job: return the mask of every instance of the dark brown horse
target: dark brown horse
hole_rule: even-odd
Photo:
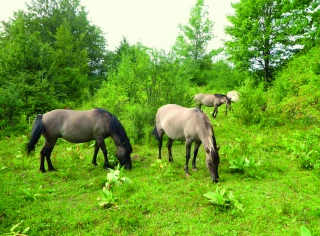
[[[174,140],[186,141],[186,162],[184,170],[187,175],[189,175],[188,164],[190,157],[191,146],[193,142],[195,142],[194,153],[192,164],[193,169],[196,169],[196,157],[201,143],[203,143],[206,154],[206,165],[213,181],[218,183],[219,179],[218,172],[218,167],[220,159],[218,153],[219,147],[217,147],[215,138],[212,126],[207,115],[197,108],[187,108],[173,104],[168,104],[159,108],[156,117],[156,124],[153,132],[158,141],[159,155],[159,159],[161,159],[161,151],[164,133],[169,137],[167,147],[168,145],[169,161],[173,161],[171,148]]]
[[[53,110],[43,115],[38,115],[36,118],[31,132],[30,139],[26,147],[27,153],[35,150],[35,146],[42,134],[45,139],[45,143],[40,153],[41,157],[40,162],[40,170],[45,173],[44,160],[46,156],[49,171],[55,170],[51,162],[50,156],[58,138],[62,138],[73,143],[81,143],[88,142],[92,140],[96,140],[92,162],[95,166],[97,164],[96,160],[99,149],[101,149],[105,158],[104,167],[109,168],[108,157],[108,152],[105,145],[104,139],[110,137],[112,138],[117,149],[116,155],[121,165],[123,165],[127,169],[131,169],[132,165],[130,155],[132,151],[132,147],[130,143],[124,128],[116,116],[105,110],[96,108],[98,109],[86,110],[82,111],[78,110],[65,110],[63,109]]]
[[[212,114],[213,117],[216,118],[218,111],[218,107],[222,105],[222,104],[226,104],[226,110],[225,114],[227,115],[227,110],[229,109],[230,111],[231,107],[231,99],[226,96],[227,95],[221,94],[207,94],[199,93],[201,94],[197,94],[193,97],[195,101],[197,106],[201,109],[202,104],[203,105],[209,107],[214,107],[214,110]]]

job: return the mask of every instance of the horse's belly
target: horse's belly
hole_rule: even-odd
[[[69,142],[74,143],[81,143],[88,142],[94,140],[94,138],[82,137],[76,137],[62,136],[61,138]]]
[[[167,136],[172,139],[174,140],[185,141],[185,136],[182,132],[182,134],[179,132],[175,132],[169,131],[165,133],[167,134]]]
[[[82,143],[91,141],[95,139],[92,133],[93,132],[85,131],[81,131],[80,127],[79,129],[69,130],[64,130],[67,132],[61,132],[61,134],[60,138],[61,138],[69,142],[74,143]]]

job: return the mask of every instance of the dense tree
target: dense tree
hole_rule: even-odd
[[[105,50],[106,42],[100,29],[88,21],[86,12],[78,0],[33,0],[29,6],[26,12],[21,11],[14,13],[14,17],[7,22],[2,22],[3,27],[0,33],[0,86],[4,89],[11,87],[16,90],[24,104],[23,109],[28,116],[35,113],[42,112],[61,106],[69,106],[69,104],[80,103],[90,90],[91,92],[100,87],[101,81],[105,79],[106,74],[105,57]]]
[[[211,69],[212,60],[212,56],[216,54],[215,50],[208,52],[207,49],[208,44],[213,37],[213,28],[214,24],[208,17],[208,12],[207,8],[204,4],[204,0],[197,0],[196,4],[191,8],[189,21],[189,25],[179,25],[180,32],[172,49],[174,53],[179,60],[183,62],[182,67],[182,72],[181,76],[183,76],[187,79],[194,81],[199,84],[207,83],[207,79],[202,75],[204,75],[203,71]]]
[[[263,76],[266,83],[272,81],[274,71],[280,66],[289,58],[310,43],[319,37],[319,13],[320,9],[318,0],[293,1],[287,0],[242,0],[232,5],[235,10],[235,14],[227,17],[232,25],[226,27],[225,31],[233,38],[225,43],[231,61],[239,68],[259,73]]]

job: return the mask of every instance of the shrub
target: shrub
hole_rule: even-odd
[[[261,120],[264,112],[266,108],[267,100],[267,95],[264,89],[264,84],[262,83],[256,85],[253,79],[248,78],[245,81],[243,86],[239,88],[240,96],[241,97],[237,105],[238,109],[234,114],[236,118],[237,118],[244,123],[248,125],[253,124],[258,124]]]

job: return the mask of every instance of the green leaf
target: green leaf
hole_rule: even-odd
[[[311,234],[309,230],[303,225],[300,227],[301,236],[311,236]]]

